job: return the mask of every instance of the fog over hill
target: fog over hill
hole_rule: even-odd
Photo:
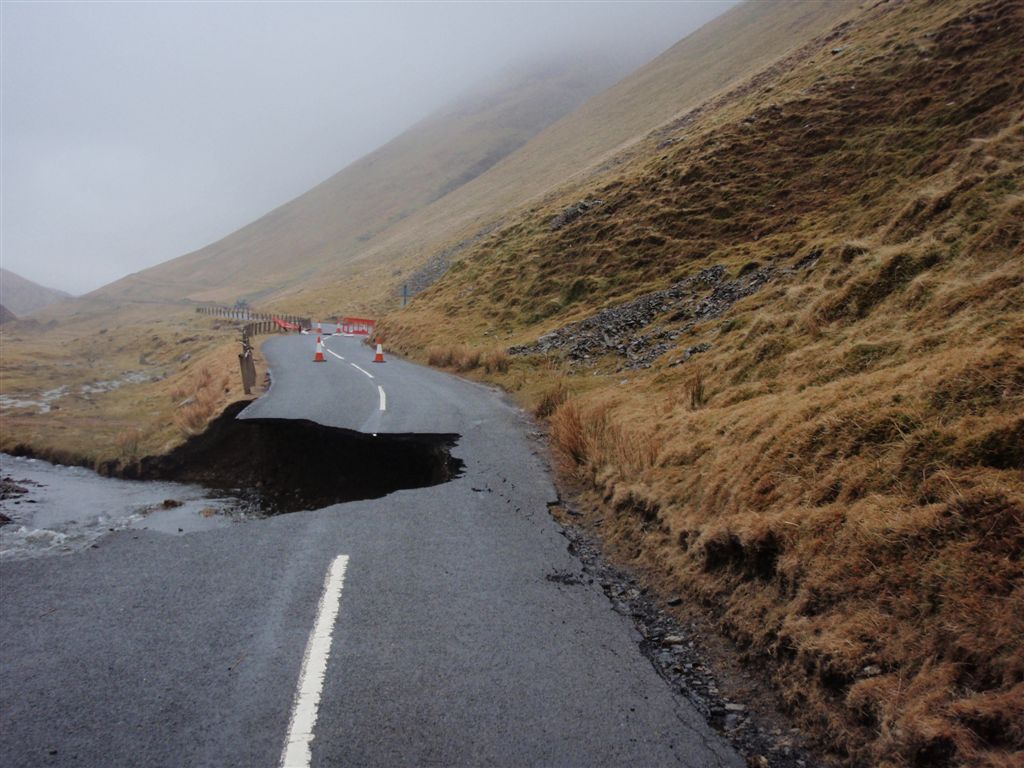
[[[377,311],[413,270],[495,225],[504,215],[603,159],[606,154],[645,135],[666,120],[786,51],[796,38],[824,30],[855,5],[847,1],[797,3],[775,6],[750,2],[732,9],[620,80],[622,63],[605,55],[567,57],[496,80],[433,115],[313,189],[227,237],[193,253],[130,276],[100,290],[97,297],[232,302],[241,297],[295,311]]]
[[[70,294],[35,283],[20,276],[4,268],[0,268],[0,304],[10,312],[20,317],[69,298]]]
[[[127,277],[99,290],[96,295],[140,299],[233,301],[240,296],[255,301],[300,282],[331,263],[346,262],[388,228],[482,174],[548,126],[617,79],[623,73],[624,60],[605,57],[558,57],[531,67],[514,69],[482,84],[294,200],[275,209],[227,237],[193,253]]]
[[[4,3],[0,6],[2,62],[3,249],[5,265],[39,282],[82,293],[126,275],[205,246],[283,204],[376,149],[443,106],[511,68],[559,56],[614,64],[620,77],[734,3],[726,0],[706,3],[208,3]]]

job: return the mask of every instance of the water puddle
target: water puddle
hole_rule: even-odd
[[[238,498],[212,496],[204,487],[171,482],[140,482],[102,477],[84,468],[55,465],[41,460],[0,454],[0,522],[10,520],[0,526],[0,562],[79,551],[94,545],[109,532],[128,529],[148,530],[178,535],[221,528],[252,515]]]
[[[100,468],[104,475],[119,475],[122,480],[100,475],[88,469],[56,465],[31,457],[0,454],[0,516],[0,560],[80,550],[94,545],[104,534],[129,528],[183,534],[223,527],[241,519],[320,508],[341,503],[382,497],[393,492],[445,483],[461,474],[464,462],[450,455],[460,436],[455,434],[364,434],[304,420],[235,418],[248,404],[248,400],[230,405],[209,427],[166,455],[147,457],[123,467],[114,461]]]

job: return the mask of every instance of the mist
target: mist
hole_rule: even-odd
[[[507,72],[554,59],[598,54],[615,61],[625,75],[736,2],[533,3],[2,3],[2,62],[0,261],[4,267],[41,284],[79,294],[213,242],[300,194],[464,94]]]

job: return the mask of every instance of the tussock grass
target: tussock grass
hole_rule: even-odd
[[[688,396],[689,405],[692,410],[696,410],[702,407],[707,403],[708,398],[703,370],[698,368],[686,383],[686,389]]]
[[[601,399],[583,404],[577,398],[563,401],[550,416],[552,442],[563,460],[563,470],[593,482],[614,468],[620,469],[626,477],[635,476],[655,466],[660,448],[656,428],[640,422],[631,426],[612,418],[617,404],[614,399]]]
[[[569,397],[569,389],[566,378],[560,377],[553,384],[542,392],[533,408],[533,414],[542,420],[552,416]],[[569,415],[567,410],[566,418],[575,418]],[[573,405],[573,413],[577,410]]]
[[[226,404],[224,395],[230,393],[230,377],[225,371],[220,375],[215,375],[211,368],[204,365],[194,373],[185,391],[190,393],[177,407],[174,418],[175,425],[179,428],[184,436],[190,436],[202,432],[212,418],[218,414]],[[178,386],[171,395],[175,401],[182,390]]]
[[[480,370],[487,374],[503,374],[508,372],[510,365],[510,359],[506,348],[496,348],[486,351],[467,345],[445,347],[435,346],[427,350],[426,359],[427,364],[435,367],[451,369],[457,372],[470,372]]]
[[[1024,754],[1024,561],[1024,98],[1019,29],[1024,28],[1024,6],[1012,1],[865,5],[854,24],[787,56],[761,74],[652,136],[603,173],[568,186],[550,206],[510,224],[467,251],[462,265],[401,314],[400,342],[413,351],[430,343],[430,331],[443,317],[470,346],[498,328],[516,345],[719,263],[735,275],[766,264],[780,269],[805,265],[683,335],[648,371],[630,371],[615,353],[578,363],[536,356],[511,361],[519,397],[549,424],[559,471],[581,487],[610,549],[665,594],[688,593],[774,682],[796,717],[850,765],[1009,766]],[[605,203],[555,232],[542,225],[565,205],[588,197]],[[701,342],[712,345],[696,360],[682,362],[680,351]],[[646,333],[675,327],[661,318]],[[587,290],[571,289],[582,274]]]
[[[485,373],[492,374],[503,374],[508,372],[510,365],[510,359],[506,349],[500,348],[491,351],[485,354],[482,359],[482,363]]]
[[[203,429],[210,418],[231,402],[244,398],[237,363],[238,346],[233,326],[172,306],[126,305],[115,318],[107,311],[76,304],[78,315],[70,318],[54,317],[38,323],[3,326],[3,394],[32,401],[45,391],[65,386],[65,394],[52,402],[49,413],[41,413],[38,407],[6,408],[1,412],[0,449],[10,452],[22,446],[45,458],[101,468],[127,464],[143,456],[163,452],[178,444],[186,435]],[[120,382],[116,388],[103,388],[102,382]],[[100,383],[100,391],[89,389]]]
[[[116,435],[114,441],[116,447],[119,453],[119,457],[126,462],[132,461],[140,457],[139,450],[143,435],[142,430],[136,427],[123,430]]]
[[[432,347],[427,351],[427,360],[428,364],[435,367],[444,368],[451,367],[453,360],[453,355],[454,351],[452,348]]]

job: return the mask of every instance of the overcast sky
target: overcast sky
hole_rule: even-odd
[[[532,3],[467,2],[429,3],[171,2],[164,3],[16,2],[2,0],[2,209],[0,261],[4,267],[45,285],[78,294],[215,241],[320,182],[480,82],[509,67],[573,51],[595,50],[652,57],[734,3],[730,2]]]

